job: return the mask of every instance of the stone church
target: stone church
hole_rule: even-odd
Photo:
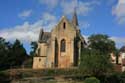
[[[36,51],[36,55],[33,59],[33,69],[51,68],[68,68],[75,67],[79,65],[80,61],[81,48],[85,45],[85,41],[83,37],[80,32],[80,30],[78,26],[78,21],[76,12],[74,12],[72,20],[70,21],[64,16],[63,15],[61,19],[58,23],[51,31],[52,32],[44,32],[43,28],[42,30],[41,28],[38,41],[38,47]]]

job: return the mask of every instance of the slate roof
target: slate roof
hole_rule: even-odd
[[[41,43],[48,43],[49,40],[51,36],[51,32],[43,32],[43,30],[40,31],[39,40],[37,40]]]

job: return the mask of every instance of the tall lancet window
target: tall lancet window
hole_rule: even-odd
[[[63,39],[61,40],[61,44],[60,48],[61,52],[65,52],[66,50],[66,43],[65,39]]]
[[[64,21],[63,25],[63,29],[67,28],[66,27],[66,23]]]

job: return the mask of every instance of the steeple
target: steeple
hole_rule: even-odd
[[[42,37],[44,32],[43,28],[41,28],[40,31],[38,42],[39,40],[39,43]]]
[[[73,26],[78,26],[78,22],[76,10],[74,10],[72,21],[72,23],[75,25]]]

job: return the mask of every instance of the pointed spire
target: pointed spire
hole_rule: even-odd
[[[41,39],[44,32],[43,28],[40,29],[39,40],[38,39],[39,43]]]
[[[76,10],[75,8],[72,20],[72,23],[76,26],[78,26],[78,22]]]

